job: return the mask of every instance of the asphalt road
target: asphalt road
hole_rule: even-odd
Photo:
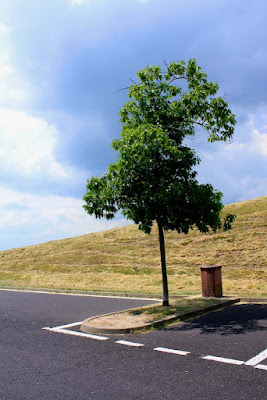
[[[238,305],[200,317],[188,322],[171,326],[165,329],[148,333],[105,337],[102,341],[96,338],[74,336],[79,330],[79,325],[63,327],[62,333],[41,328],[53,328],[81,321],[90,316],[139,306],[148,302],[140,300],[45,294],[5,291],[0,290],[0,400],[24,399],[105,400],[144,399],[148,400],[167,399],[206,399],[265,400],[267,391],[267,356],[265,350],[267,346],[267,305],[256,304]]]

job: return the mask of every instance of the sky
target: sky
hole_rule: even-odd
[[[200,183],[210,183],[224,194],[223,203],[227,204],[266,195],[267,179],[267,28],[266,20],[267,4],[264,0],[130,0],[4,0],[0,4],[0,250],[22,247],[47,241],[109,229],[129,223],[120,214],[112,221],[100,220],[86,214],[82,206],[88,178],[102,175],[117,156],[110,146],[112,140],[120,136],[119,111],[127,101],[127,91],[119,89],[129,86],[137,71],[149,65],[163,65],[164,61],[170,62],[195,58],[210,80],[219,83],[220,94],[227,98],[231,110],[236,116],[237,122],[233,143],[207,143],[205,132],[199,132],[194,140],[188,143],[202,160],[197,170]]]

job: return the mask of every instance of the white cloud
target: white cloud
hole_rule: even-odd
[[[267,156],[267,133],[260,133],[258,130],[254,129],[253,132],[253,136],[251,144],[251,151],[254,151],[264,155]]]
[[[32,195],[9,189],[0,188],[0,234],[1,242],[10,235],[12,238],[12,247],[16,247],[40,243],[48,240],[52,240],[80,235],[109,229],[130,223],[122,219],[117,219],[112,221],[100,220],[88,215],[82,207],[83,203],[81,200],[69,197]],[[1,243],[1,249],[6,248]]]
[[[80,5],[90,2],[87,0],[71,0],[71,3],[70,4],[75,6],[76,5]]]
[[[0,23],[0,34],[1,36],[5,36],[9,34],[11,30],[10,27],[2,23]]]
[[[7,52],[0,55],[0,104],[3,106],[8,106],[14,108],[16,108],[22,104],[26,104],[32,99],[34,91],[30,84],[26,82],[21,78],[12,65],[10,61],[10,57]]]
[[[199,180],[204,183],[211,183],[214,187],[223,192],[225,203],[244,200],[266,195],[267,181],[266,171],[267,159],[267,134],[265,130],[266,120],[267,115],[259,112],[249,118],[249,122],[242,126],[237,126],[236,139],[232,144],[225,144],[221,143],[207,146],[199,152],[201,162],[198,168],[199,174]]]
[[[0,56],[0,106],[16,108],[21,105],[29,103],[33,99],[34,91],[31,85],[22,78],[12,63],[12,53],[14,56],[14,50],[12,42],[10,36],[11,28],[5,25],[0,23],[0,47],[1,51]]]
[[[267,187],[267,178],[263,178],[251,177],[248,176],[241,179],[239,184],[240,188],[239,201],[248,200],[246,199],[251,199],[265,195],[267,195],[266,189]]]
[[[248,124],[246,128],[249,133],[249,135],[246,134],[245,137],[248,139],[245,141],[241,141],[242,135],[238,140],[233,142],[230,146],[225,146],[225,154],[229,153],[229,151],[233,154],[240,151],[252,153],[256,153],[260,155],[267,156],[267,132],[262,132],[259,130],[265,130],[267,126],[263,122],[267,120],[267,114],[262,114],[257,119],[256,116],[251,116]],[[263,128],[256,129],[257,125],[261,125]]]
[[[1,170],[14,175],[26,177],[45,176],[53,176],[56,180],[68,177],[68,172],[56,161],[53,155],[54,146],[57,139],[57,131],[55,127],[49,124],[43,119],[30,116],[26,112],[3,108],[0,108],[0,166]]]
[[[4,55],[0,55],[0,78],[1,80],[6,79],[13,74],[13,70],[7,58],[8,57]],[[3,94],[2,95],[3,97]]]
[[[87,4],[90,2],[94,1],[92,0],[70,0],[70,4],[73,6]],[[141,3],[147,3],[152,1],[150,0],[136,0],[136,2]],[[97,0],[99,1],[101,0]]]

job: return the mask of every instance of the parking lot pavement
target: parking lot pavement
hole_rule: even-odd
[[[248,365],[263,370],[267,369],[265,365],[267,358],[267,343],[266,339],[267,321],[267,306],[259,304],[242,304],[229,307],[223,310],[215,312],[209,314],[184,323],[175,324],[163,329],[151,332],[139,334],[115,335],[94,335],[82,333],[80,331],[81,322],[50,328],[45,327],[43,328],[52,332],[78,336],[95,340],[110,340],[117,344],[133,347],[141,347],[146,346],[153,350],[175,355],[193,355],[201,358],[205,360],[237,365]]]
[[[207,314],[187,322],[172,325],[164,329],[148,333],[149,334],[133,335],[135,340],[141,340],[146,344],[154,347],[159,346],[181,349],[196,354],[210,355],[241,360],[247,360],[264,350],[267,346],[267,304],[237,304],[218,311]]]
[[[0,312],[2,312],[2,316],[6,315],[8,319],[12,318],[16,319],[18,326],[21,321],[24,325],[27,321],[34,323],[40,323],[41,326],[53,326],[65,324],[91,317],[96,315],[123,310],[129,308],[137,307],[155,302],[155,300],[148,300],[125,298],[101,296],[61,294],[6,290],[0,290]]]
[[[265,356],[266,342],[266,306],[258,304],[238,305],[200,317],[182,324],[177,324],[164,329],[143,334],[112,336],[102,340],[72,334],[79,333],[79,326],[74,324],[90,316],[137,306],[148,302],[141,300],[124,299],[12,292],[0,290],[0,398],[11,400],[32,399],[76,399],[80,400],[131,399],[165,400],[183,398],[183,400],[216,398],[216,400],[232,399],[239,400],[262,400],[266,394],[266,370],[256,366],[267,365]],[[71,334],[53,331],[53,328],[68,330]]]

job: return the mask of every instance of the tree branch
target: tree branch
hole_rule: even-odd
[[[138,84],[131,78],[130,77],[130,81],[134,83],[136,85],[140,85]]]
[[[184,79],[188,79],[187,78],[186,76],[178,77],[175,76],[168,82],[171,83],[176,80]]]
[[[166,67],[167,69],[169,67],[166,60],[163,60],[163,63]]]
[[[210,131],[205,127],[204,123],[202,123],[195,121],[189,121],[190,123],[199,125],[200,126],[208,132]]]
[[[129,89],[131,86],[129,86],[127,87],[121,88],[115,91],[116,93],[120,91]],[[141,84],[142,83],[137,83],[131,78],[130,77],[130,81],[132,81],[135,85],[140,86]]]
[[[121,88],[115,91],[115,93],[120,92],[118,91],[126,90],[130,88],[130,86],[122,88]]]

